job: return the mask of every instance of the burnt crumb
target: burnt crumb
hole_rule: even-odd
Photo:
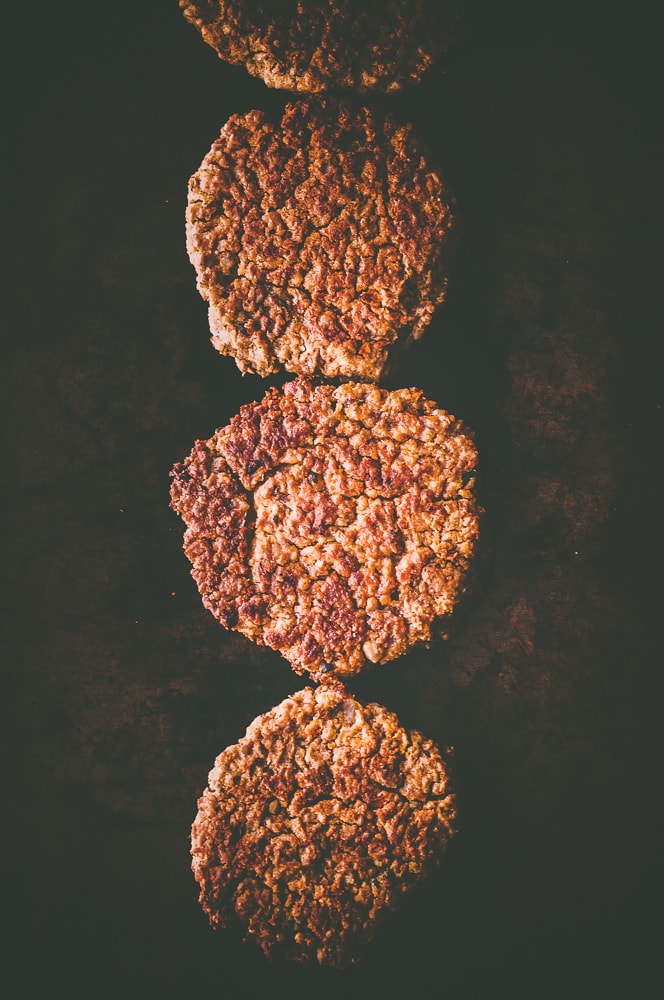
[[[262,79],[267,86],[314,93],[337,87],[369,92],[390,93],[417,82],[448,46],[454,20],[436,0],[393,0],[389,3],[360,0],[275,0],[179,0],[185,18],[198,29],[205,41],[228,63],[244,66],[249,73]]]
[[[256,941],[265,954],[343,968],[361,959],[385,915],[403,895],[437,865],[456,830],[456,806],[449,775],[450,748],[442,751],[418,732],[402,729],[396,716],[377,704],[361,705],[338,684],[303,689],[252,722],[243,738],[218,756],[199,804],[191,836],[192,869],[200,890],[199,901],[214,929],[239,925],[248,940]]]
[[[428,165],[424,151],[411,126],[400,126],[391,116],[366,108],[354,108],[333,99],[309,99],[288,104],[280,122],[273,124],[261,110],[231,116],[190,182],[186,218],[187,250],[196,272],[198,290],[207,303],[212,343],[219,352],[234,357],[240,370],[267,376],[283,369],[297,373],[378,381],[388,369],[391,357],[422,335],[445,296],[456,215],[455,201],[436,169]]]
[[[209,441],[198,441],[189,457],[174,470],[170,504],[186,523],[184,547],[205,606],[225,625],[282,653],[298,674],[308,673],[314,678],[351,676],[366,668],[398,658],[418,643],[428,643],[442,635],[468,592],[479,547],[481,509],[474,495],[472,481],[478,455],[469,430],[414,389],[390,391],[359,383],[314,386],[309,379],[297,378],[280,390],[270,389],[262,401],[247,405]]]

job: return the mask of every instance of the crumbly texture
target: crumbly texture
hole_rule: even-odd
[[[390,354],[421,336],[445,294],[456,206],[439,173],[430,168],[412,128],[374,110],[313,98],[287,105],[281,121],[275,124],[260,110],[230,117],[189,184],[186,224],[187,250],[197,275],[197,287],[208,305],[212,343],[219,352],[233,356],[240,370],[265,376],[283,369],[302,374],[377,380],[387,371]]]
[[[455,831],[456,811],[448,773],[449,748],[442,754],[433,742],[400,727],[397,717],[377,704],[361,705],[337,685],[303,689],[251,723],[243,739],[220,754],[209,776],[209,786],[198,801],[198,813],[192,828],[192,868],[200,889],[200,902],[214,928],[239,924],[267,954],[340,967],[355,962],[374,933],[381,914],[395,906],[400,896],[433,868]]]
[[[391,93],[418,82],[429,67],[448,46],[453,21],[448,12],[450,4],[432,0],[268,0],[197,0],[179,0],[185,18],[198,29],[205,41],[227,62],[245,67],[249,73],[260,78],[268,87],[313,93],[340,87],[367,92]]]
[[[208,441],[198,441],[190,455],[172,472],[171,504],[187,524],[183,546],[206,607],[226,626],[282,652],[298,673],[310,672],[313,677],[354,675],[369,664],[388,662],[442,632],[465,591],[478,544],[481,509],[473,493],[477,453],[468,429],[413,388],[390,391],[361,383],[317,386],[302,376],[247,406]]]

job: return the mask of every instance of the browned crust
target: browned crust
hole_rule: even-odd
[[[392,350],[420,337],[445,294],[456,203],[437,172],[430,167],[412,127],[398,125],[391,117],[366,108],[352,108],[332,100],[309,99],[287,105],[282,120],[274,125],[261,110],[230,117],[189,184],[186,226],[188,255],[195,269],[199,291],[208,304],[212,342],[219,352],[233,356],[240,370],[265,376],[283,369],[302,374],[377,380],[386,372]]]
[[[356,91],[390,93],[417,82],[448,44],[451,19],[436,0],[255,0],[179,0],[184,15],[222,59],[234,65],[241,65],[270,87],[303,92],[317,93],[334,88],[349,88]]]
[[[446,761],[434,743],[400,727],[396,716],[377,704],[361,705],[337,685],[303,689],[252,722],[243,738],[220,754],[209,776],[209,785],[198,802],[198,812],[192,828],[192,868],[200,889],[200,902],[214,928],[239,925],[269,956],[276,953],[292,959],[342,967],[359,959],[382,914],[395,906],[400,896],[433,868],[455,831],[456,811]]]
[[[351,676],[372,663],[384,663],[402,655],[418,642],[430,642],[448,621],[467,588],[468,576],[478,545],[481,510],[473,491],[477,454],[469,430],[414,389],[389,391],[361,383],[316,386],[300,377],[246,407],[208,441],[198,441],[190,455],[172,471],[171,504],[187,524],[183,545],[204,603],[221,623],[281,652],[299,674]]]

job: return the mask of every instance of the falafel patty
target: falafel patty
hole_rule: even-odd
[[[431,167],[411,125],[399,125],[391,116],[366,108],[312,98],[287,105],[281,121],[274,123],[259,109],[230,117],[189,184],[186,217],[186,244],[201,296],[207,303],[212,344],[220,353],[233,356],[240,370],[266,376],[283,369],[296,373],[377,381],[387,372],[392,355],[421,336],[445,296],[453,241],[456,205],[439,172]]]
[[[190,455],[172,470],[171,506],[185,520],[184,550],[205,605],[223,625],[281,652],[298,674],[350,676],[373,664],[388,662],[443,633],[468,586],[470,570],[478,547],[481,509],[474,492],[477,452],[470,432],[451,415],[439,409],[417,389],[386,390],[367,384],[317,385],[302,376],[246,406],[207,441],[197,441]]]
[[[256,941],[265,954],[341,967],[358,960],[385,912],[396,906],[400,896],[434,868],[455,831],[456,810],[448,776],[450,748],[443,752],[418,732],[402,729],[396,716],[377,704],[361,705],[338,684],[300,690],[251,723],[244,737],[218,755],[192,827],[192,869],[200,888],[200,903],[214,928],[240,925],[248,938]]]
[[[272,88],[314,93],[336,88],[348,88],[362,92],[391,93],[418,82],[426,71],[448,46],[453,22],[446,5],[426,0],[271,0],[179,0],[184,16],[225,62],[241,66]]]

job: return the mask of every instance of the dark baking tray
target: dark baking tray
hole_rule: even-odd
[[[70,996],[258,996],[287,989],[291,996],[401,996],[435,982],[438,995],[604,996],[646,980],[655,939],[650,914],[658,844],[655,772],[661,653],[652,623],[658,609],[661,389],[655,363],[659,264],[652,201],[659,180],[654,45],[636,6],[628,24],[565,4],[547,16],[515,3],[467,7],[456,50],[418,89],[382,103],[417,126],[458,196],[464,232],[447,302],[388,385],[414,385],[476,429],[493,556],[484,586],[453,639],[361,677],[354,693],[395,709],[403,723],[455,748],[462,830],[439,873],[405,902],[359,968],[344,973],[269,963],[229,932],[214,936],[199,910],[188,858],[190,824],[212,760],[254,718],[303,684],[278,655],[221,629],[201,605],[181,548],[181,521],[167,508],[170,467],[266,386],[214,353],[184,245],[186,183],[228,115],[257,106],[277,111],[287,97],[221,63],[183,20],[175,2],[121,5],[100,15],[76,3],[30,6],[34,23],[10,23],[12,88],[8,89],[5,197],[9,240],[4,273],[5,526],[3,687],[7,832],[5,897],[25,997],[66,987]]]

